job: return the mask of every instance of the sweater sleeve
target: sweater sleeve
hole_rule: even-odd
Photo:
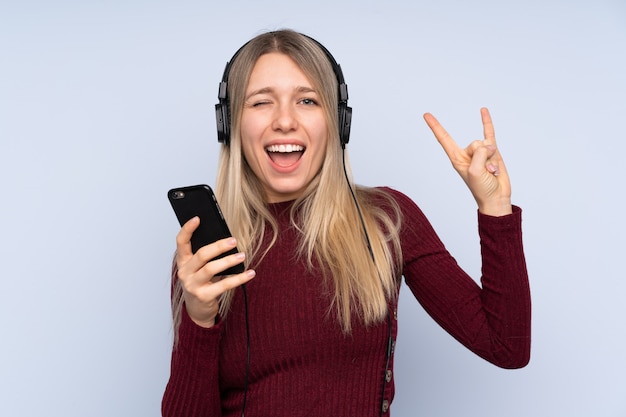
[[[462,344],[484,359],[502,368],[521,368],[527,364],[530,357],[531,305],[528,278],[522,242],[521,209],[514,206],[512,215],[494,217],[478,214],[478,228],[480,240],[482,261],[481,286],[464,272],[448,252],[425,216],[415,203],[401,193],[393,192],[404,216],[401,234],[403,253],[403,274],[407,285],[430,316],[444,329]]]
[[[195,324],[188,315],[183,305],[178,342],[174,347],[172,353],[170,377],[162,401],[162,416],[167,417],[178,417],[221,416],[219,381],[219,349],[223,322],[219,321],[211,328],[203,328]]]

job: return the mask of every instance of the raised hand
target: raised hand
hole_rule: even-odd
[[[512,213],[511,200],[511,189],[509,177],[503,160],[497,148],[494,129],[489,111],[485,108],[481,108],[481,113],[484,135],[484,139],[474,141],[464,149],[460,148],[454,140],[431,113],[425,113],[424,119],[445,151],[453,166],[462,178],[470,190],[476,201],[480,212],[487,215],[500,216]]]
[[[248,270],[240,274],[223,277],[216,274],[242,262],[245,257],[243,253],[226,256],[220,259],[209,261],[220,254],[228,251],[236,247],[236,242],[234,238],[223,239],[203,247],[193,254],[190,241],[193,231],[199,226],[199,217],[194,217],[183,225],[176,238],[177,247],[176,256],[176,261],[178,269],[178,279],[182,282],[185,305],[190,318],[197,324],[203,327],[213,327],[219,308],[218,298],[225,292],[247,282],[255,276],[255,270]]]

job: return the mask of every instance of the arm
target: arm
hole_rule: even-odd
[[[424,118],[449,158],[453,166],[469,188],[478,205],[482,263],[482,289],[460,268],[446,250],[427,220],[416,206],[410,209],[406,216],[416,218],[413,226],[404,230],[417,231],[417,236],[405,233],[403,237],[410,246],[418,244],[422,252],[413,250],[405,260],[405,277],[410,288],[431,316],[446,330],[475,353],[496,365],[507,368],[523,367],[528,363],[530,348],[530,323],[531,313],[529,288],[521,235],[521,209],[512,207],[510,180],[503,160],[497,148],[493,124],[488,110],[484,107],[481,111],[484,140],[473,141],[466,149],[461,149],[435,118],[427,113]]]
[[[174,290],[172,302],[180,316],[180,324],[174,330],[177,336],[172,353],[170,378],[162,400],[162,415],[166,417],[221,416],[221,407],[219,381],[219,357],[222,326],[218,316],[219,298],[224,292],[250,280],[254,277],[254,271],[250,270],[240,274],[223,277],[217,274],[239,263],[244,259],[243,254],[230,255],[220,259],[213,259],[218,255],[237,246],[235,239],[230,238],[221,240],[200,248],[196,253],[192,253],[190,241],[193,231],[199,226],[199,220],[196,216],[183,226],[177,237],[177,250],[172,273],[173,289],[178,288],[180,292]],[[183,303],[178,304],[179,295]]]
[[[219,322],[210,328],[203,328],[193,322],[187,313],[184,307],[181,313],[181,322],[178,331],[178,342],[173,349],[172,353],[170,377],[162,401],[162,415],[166,417],[221,416],[219,383],[219,348],[221,333],[221,323]]]
[[[401,234],[404,261],[403,272],[407,285],[430,316],[445,330],[470,350],[495,365],[505,368],[520,368],[528,363],[530,351],[530,295],[521,237],[521,210],[514,206],[512,215],[495,217],[479,214],[479,230],[483,267],[481,280],[482,288],[461,269],[445,248],[421,210],[407,196],[399,195],[397,199],[404,213],[403,227]]]

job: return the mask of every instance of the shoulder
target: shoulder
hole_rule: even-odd
[[[374,211],[382,210],[389,216],[403,223],[420,223],[426,220],[425,215],[419,207],[409,196],[402,192],[393,188],[385,186],[377,187],[364,187],[360,188],[363,197],[368,207]]]
[[[402,192],[393,188],[385,186],[377,187],[373,189],[377,190],[383,194],[388,196],[394,199],[398,204],[405,205],[407,204],[411,205],[415,205],[412,199]]]
[[[386,209],[390,203],[394,205],[404,213],[420,209],[417,205],[409,196],[402,192],[393,188],[385,186],[378,186],[380,187],[366,188],[367,192],[369,195],[368,200],[374,204]]]

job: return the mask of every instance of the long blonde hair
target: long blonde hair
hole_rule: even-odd
[[[281,30],[260,35],[250,41],[235,56],[228,77],[228,94],[230,98],[231,126],[230,144],[222,146],[217,177],[216,194],[233,235],[237,237],[239,250],[245,252],[252,265],[260,262],[276,241],[279,226],[268,210],[261,184],[244,159],[241,145],[240,124],[247,81],[258,58],[265,53],[278,52],[288,55],[300,67],[320,96],[321,105],[326,113],[328,136],[325,159],[319,173],[292,206],[291,221],[301,234],[299,254],[311,269],[315,263],[320,266],[332,298],[329,309],[335,308],[339,322],[346,333],[350,333],[352,316],[356,314],[365,325],[377,323],[387,316],[388,302],[397,296],[401,266],[401,251],[399,237],[401,214],[395,200],[383,190],[356,186],[353,182],[349,165],[339,140],[337,79],[327,56],[317,43],[306,36],[290,30]],[[173,300],[174,322],[177,329],[182,301],[182,286],[176,281]],[[220,301],[220,315],[224,318],[230,307],[233,291],[224,294]],[[362,233],[361,217],[350,190],[355,190],[355,197],[361,210],[367,234]],[[261,247],[265,233],[271,233],[271,243],[266,247]],[[365,236],[369,236],[373,258],[367,248]]]

